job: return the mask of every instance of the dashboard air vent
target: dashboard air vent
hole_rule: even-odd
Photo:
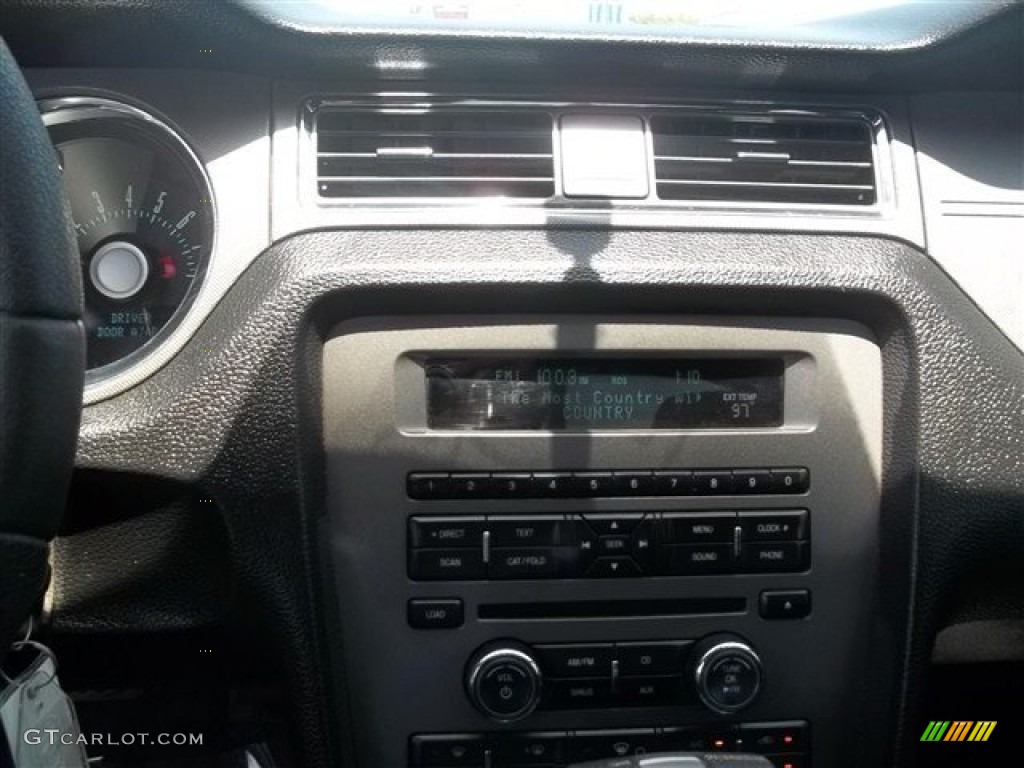
[[[523,110],[511,111],[476,109],[366,109],[325,107],[318,112],[316,124],[317,186],[321,198],[379,198],[500,197],[542,199],[554,195],[552,139],[552,117],[548,112]]]
[[[864,119],[839,117],[827,118],[790,115],[761,115],[733,113],[656,116],[651,118],[658,196],[661,200],[868,206],[876,202],[872,128]]]

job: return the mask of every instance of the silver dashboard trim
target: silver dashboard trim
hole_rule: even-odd
[[[217,254],[218,214],[216,196],[205,165],[183,136],[166,122],[148,111],[115,99],[92,96],[63,96],[41,99],[38,103],[44,125],[48,128],[90,120],[124,118],[140,122],[159,131],[187,161],[198,175],[210,200],[212,223],[212,231],[207,260],[194,279],[180,305],[175,311],[166,325],[143,346],[117,361],[86,372],[83,402],[87,405],[110,397],[130,388],[159,368],[171,355],[156,355],[170,338],[182,336],[178,331],[185,323],[185,319],[194,312],[207,284],[205,278]],[[190,331],[182,340],[182,345],[191,335]]]
[[[879,221],[879,226],[864,229],[890,234],[884,223],[897,218],[896,183],[888,116],[876,108],[847,105],[820,106],[790,101],[696,101],[654,105],[641,103],[501,100],[433,96],[426,93],[398,93],[363,96],[307,96],[301,100],[298,116],[299,132],[297,145],[298,199],[304,209],[343,210],[345,216],[334,216],[333,226],[379,225],[383,223],[438,225],[491,226],[598,225],[678,228],[681,217],[723,216],[732,219],[728,226],[736,226],[735,216],[758,216],[757,228],[778,228],[782,220],[786,229],[821,231],[825,229],[847,230],[842,221]],[[611,115],[637,115],[643,119],[648,145],[648,174],[651,182],[648,194],[640,200],[610,199],[583,201],[564,196],[557,148],[555,156],[555,195],[545,199],[502,199],[470,197],[432,198],[323,198],[317,192],[316,122],[321,109],[348,109],[372,111],[446,109],[528,109],[548,112],[552,116],[554,148],[561,147],[561,117],[582,112]],[[856,119],[866,122],[872,131],[877,203],[868,206],[661,200],[657,197],[650,121],[653,116],[683,112],[749,115],[753,117],[789,116]],[[826,219],[832,226],[819,226]]]

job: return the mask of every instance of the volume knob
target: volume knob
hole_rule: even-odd
[[[542,686],[542,676],[538,665],[529,648],[522,644],[509,641],[486,645],[477,651],[468,662],[465,677],[465,683],[468,696],[476,708],[487,717],[497,722],[506,723],[522,719],[532,713],[539,703]]]
[[[692,657],[694,681],[698,695],[703,704],[718,714],[732,714],[748,707],[755,701],[760,692],[763,676],[761,661],[754,649],[741,638],[731,635],[724,634],[709,636],[697,644]]]

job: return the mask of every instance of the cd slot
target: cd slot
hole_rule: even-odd
[[[478,617],[482,620],[500,621],[523,620],[560,620],[679,617],[703,615],[740,614],[747,611],[747,600],[741,597],[720,597],[714,598],[653,599],[639,600],[600,600],[527,603],[486,603],[478,606]]]

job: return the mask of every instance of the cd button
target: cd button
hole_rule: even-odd
[[[691,642],[672,642],[640,643],[616,643],[616,655],[619,661],[620,673],[624,676],[663,675],[680,674],[684,667],[684,655],[692,644]]]

